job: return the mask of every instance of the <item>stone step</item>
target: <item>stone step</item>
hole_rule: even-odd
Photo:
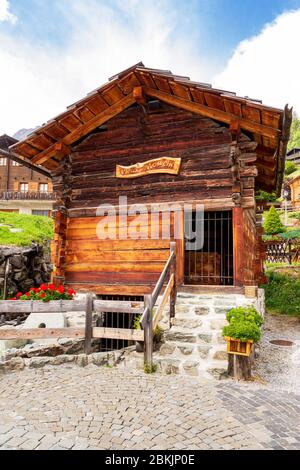
[[[180,361],[179,359],[172,358],[168,359],[161,357],[156,357],[156,363],[158,364],[161,371],[167,374],[183,374],[193,376],[204,376],[208,378],[214,378],[219,380],[227,377],[227,362],[219,363],[210,362],[210,368],[206,370],[202,368],[201,361],[193,360]]]
[[[162,345],[156,355],[163,357],[170,356],[178,354],[182,358],[186,356],[195,355],[202,359],[206,359],[208,355],[211,348],[211,344],[199,344],[195,343],[193,344],[177,341],[172,342],[167,342]]]
[[[195,332],[194,330],[182,329],[178,327],[172,327],[169,331],[165,332],[164,337],[166,342],[181,342],[195,344],[195,343],[204,344],[210,344],[212,341],[212,332]]]
[[[198,328],[202,326],[203,322],[201,319],[194,316],[188,315],[190,316],[179,316],[180,315],[177,316],[171,320],[171,323],[173,327],[179,327],[183,329],[194,329]]]

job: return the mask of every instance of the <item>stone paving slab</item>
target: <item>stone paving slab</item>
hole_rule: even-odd
[[[231,380],[218,381],[188,376],[174,376],[158,374],[146,375],[141,371],[116,368],[99,368],[93,365],[84,368],[68,365],[57,367],[46,367],[42,369],[28,369],[0,376],[0,449],[67,449],[157,449],[161,450],[184,449],[300,449],[300,395],[279,391],[264,385],[253,383],[238,383]]]

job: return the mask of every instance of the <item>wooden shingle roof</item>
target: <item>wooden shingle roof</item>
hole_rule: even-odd
[[[60,159],[69,151],[68,147],[136,102],[153,98],[178,107],[213,119],[228,125],[238,121],[240,128],[251,136],[258,144],[257,150],[258,158],[257,165],[259,173],[258,178],[258,184],[265,189],[279,192],[282,184],[285,157],[292,116],[292,111],[286,106],[285,110],[265,106],[258,100],[238,96],[234,93],[214,88],[209,84],[194,82],[187,77],[175,75],[169,71],[147,68],[141,62],[110,78],[106,84],[95,90],[79,101],[68,107],[65,112],[52,119],[21,141],[11,147],[13,152],[21,155],[36,165],[41,165],[50,170],[55,169],[59,164]]]

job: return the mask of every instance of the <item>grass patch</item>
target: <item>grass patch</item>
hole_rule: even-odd
[[[54,227],[53,220],[48,217],[8,213],[0,212],[0,244],[1,245],[29,246],[33,243],[43,244],[52,239],[54,235]],[[15,229],[22,229],[22,232],[14,233],[10,232],[10,228]],[[1,226],[2,223],[5,226]]]
[[[269,313],[274,314],[283,314],[293,316],[300,316],[300,276],[294,277],[284,274],[278,273],[271,269],[267,271],[268,283],[265,287],[264,285],[266,300],[266,308]]]

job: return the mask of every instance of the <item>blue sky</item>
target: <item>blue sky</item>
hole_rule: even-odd
[[[282,13],[300,7],[300,0],[173,0],[157,2],[157,8],[167,12],[172,7],[171,14],[177,12],[176,29],[173,33],[185,36],[201,37],[206,43],[206,49],[223,60],[227,59],[240,41],[258,33],[265,24],[269,23]],[[75,24],[69,19],[70,9],[73,14],[77,11],[72,6],[72,0],[10,0],[11,11],[18,19],[17,25],[4,24],[0,27],[7,33],[24,37],[42,44],[49,43],[65,47],[70,39]],[[124,14],[124,9],[120,8],[120,1],[110,0],[83,0],[82,2],[93,4],[100,8],[110,8],[114,10],[114,15],[129,28],[134,27],[135,18],[130,15]]]
[[[170,68],[173,72],[189,75],[193,80],[215,82],[218,86],[273,101],[269,104],[283,105],[285,96],[279,97],[275,87],[270,91],[268,84],[277,72],[278,60],[286,60],[280,50],[282,42],[285,52],[291,40],[290,34],[296,35],[295,42],[299,40],[300,21],[297,16],[300,11],[300,0],[43,0],[0,0],[0,66],[7,70],[6,77],[0,76],[0,100],[10,106],[11,114],[5,122],[0,116],[0,133],[6,129],[11,133],[21,127],[32,127],[60,112],[68,105],[105,81],[108,77],[140,60],[148,66],[160,68]],[[246,73],[248,65],[251,76],[256,64],[260,64],[260,80],[248,80]],[[290,92],[287,101],[294,97]]]

